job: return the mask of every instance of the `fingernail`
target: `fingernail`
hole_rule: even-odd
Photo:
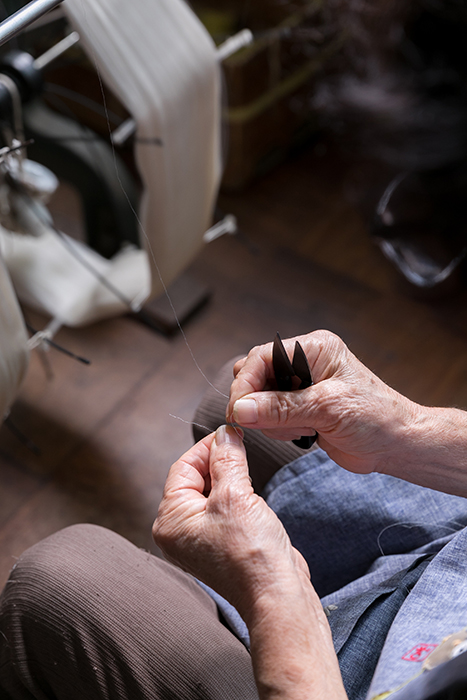
[[[233,409],[233,415],[235,422],[242,424],[253,424],[258,422],[258,413],[257,404],[254,399],[240,399],[235,402]]]
[[[231,426],[222,425],[216,430],[215,439],[216,444],[219,446],[223,444],[228,444],[243,445],[243,431],[239,428]]]

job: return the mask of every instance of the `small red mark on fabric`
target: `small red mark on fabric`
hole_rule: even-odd
[[[414,662],[419,662],[425,660],[430,653],[439,645],[435,644],[427,644],[423,643],[415,646],[402,657],[403,660]]]

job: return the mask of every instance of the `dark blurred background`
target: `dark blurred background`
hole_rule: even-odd
[[[339,334],[364,362],[397,390],[424,404],[467,406],[467,351],[465,268],[465,163],[467,130],[465,96],[466,13],[461,2],[304,2],[197,0],[192,5],[218,44],[243,26],[254,30],[253,44],[225,61],[225,170],[217,215],[236,214],[240,232],[209,243],[187,272],[210,290],[210,300],[183,325],[186,336],[160,334],[128,315],[80,329],[61,329],[57,341],[93,362],[87,367],[53,351],[32,356],[30,369],[11,418],[38,450],[34,452],[3,427],[0,434],[0,576],[3,580],[22,549],[59,528],[80,521],[102,523],[142,546],[152,550],[150,532],[168,467],[192,442],[190,422],[196,405],[223,363],[254,345],[272,340],[277,330],[285,337],[325,327]],[[110,143],[98,76],[79,44],[46,70],[42,91],[32,101]],[[110,221],[95,214],[92,232],[85,215],[86,191],[60,144],[38,138],[28,154],[55,170],[62,182],[50,206],[57,226],[69,234],[86,239],[105,255],[119,245]],[[24,33],[13,46],[37,56],[70,30],[62,16],[53,22]],[[138,197],[139,182],[130,140],[116,150]],[[105,86],[112,129],[130,116]],[[46,320],[25,309],[32,326],[42,327]],[[6,16],[21,4],[3,0]]]

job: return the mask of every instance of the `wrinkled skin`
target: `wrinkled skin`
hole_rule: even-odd
[[[282,524],[263,499],[254,493],[248,473],[248,467],[240,431],[223,427],[196,444],[172,466],[165,485],[164,494],[153,530],[155,540],[169,560],[205,582],[240,609],[244,609],[251,597],[276,581],[277,571],[297,571],[306,580],[310,580],[307,564],[297,550],[293,548]]]
[[[318,597],[311,584],[307,564],[292,544],[280,521],[262,498],[254,493],[249,479],[247,461],[240,430],[223,426],[190,449],[171,467],[153,531],[155,540],[169,560],[208,584],[235,606],[247,624],[250,634],[252,664],[260,700],[303,700],[306,696],[318,700],[345,700],[346,696],[327,620]]]
[[[171,468],[153,531],[155,540],[169,560],[205,582],[233,604],[247,623],[250,633],[253,668],[260,700],[346,699],[328,625],[319,600],[310,581],[307,565],[290,541],[277,516],[252,489],[240,429],[223,426],[187,451]],[[319,432],[318,444],[341,466],[356,473],[381,472],[449,493],[467,497],[467,471],[464,464],[467,447],[467,413],[454,409],[425,407],[412,402],[386,385],[358,360],[338,337],[327,331],[318,331],[297,338],[306,353],[315,384],[307,389],[288,392],[276,392],[272,362],[272,343],[257,347],[235,365],[226,421],[262,431],[274,439],[289,440]],[[283,342],[291,357],[296,338]]]
[[[317,331],[284,341],[288,354],[292,356],[295,340],[299,340],[306,354],[315,384],[307,389],[288,392],[274,391],[274,376],[272,364],[272,343],[253,348],[247,357],[236,363],[227,412],[227,420],[249,428],[261,429],[264,434],[279,440],[292,440],[304,435],[319,434],[318,443],[338,465],[352,471],[362,473],[385,471],[388,461],[402,458],[414,425],[425,419],[421,407],[390,388],[355,357],[340,338],[327,331]],[[243,408],[245,399],[254,402]]]

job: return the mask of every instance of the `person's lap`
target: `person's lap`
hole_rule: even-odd
[[[411,619],[411,629],[397,634],[408,643],[410,635],[417,634],[418,620],[414,612],[422,585],[431,586],[432,599],[436,599],[437,579],[442,579],[443,559],[435,556],[454,539],[452,547],[464,545],[464,529],[467,524],[467,502],[463,499],[427,489],[380,474],[356,475],[341,469],[320,449],[304,453],[293,446],[295,459],[280,466],[281,452],[276,449],[277,443],[262,436],[258,441],[254,431],[248,431],[246,447],[254,456],[249,462],[253,484],[263,496],[282,521],[293,543],[305,557],[309,566],[313,583],[329,613],[329,620],[345,684],[350,698],[364,698],[381,653],[391,656],[385,641],[393,623],[400,625],[400,617]],[[434,624],[431,633],[438,640],[464,625],[463,611],[467,606],[462,603],[453,617],[445,614],[441,624]],[[203,418],[209,421],[211,431],[224,421],[225,403],[219,397],[207,411],[205,401]],[[248,642],[247,630],[224,601],[216,599],[237,634]],[[224,392],[230,372],[227,365],[221,376]],[[390,663],[400,671],[397,658]],[[459,591],[453,595],[463,598]],[[358,656],[359,668],[354,665]],[[250,447],[256,443],[256,452]],[[457,578],[462,581],[462,571]]]
[[[109,698],[154,699],[257,698],[248,650],[218,618],[229,620],[221,599],[216,602],[190,577],[104,529],[84,524],[58,533],[25,553],[11,575],[0,600],[0,632],[6,643],[0,646],[0,689],[3,697],[24,700],[36,697],[94,698],[104,688]],[[384,615],[387,623],[396,615],[399,588],[414,586],[430,555],[439,551],[467,522],[465,501],[377,474],[360,476],[340,470],[320,449],[304,453],[291,444],[280,445],[249,430],[247,438],[253,481],[269,504],[280,517],[293,542],[308,561],[313,582],[330,613],[330,622],[338,652],[348,660],[356,654],[352,632],[359,629],[362,641],[370,614]],[[208,432],[224,421],[225,402],[218,399],[215,410],[198,411]],[[343,674],[358,673],[342,661]],[[373,658],[377,660],[380,649],[373,649]],[[231,374],[224,369],[224,384]],[[361,688],[349,697],[360,697]]]
[[[441,493],[381,474],[353,474],[339,467],[321,450],[317,450],[285,466],[273,476],[263,491],[263,496],[282,521],[294,545],[303,554],[309,566],[314,587],[322,598],[340,590],[367,575],[369,586],[383,580],[408,567],[419,556],[439,551],[457,532],[467,525],[467,501],[462,498]],[[346,595],[362,588],[365,584],[361,582],[351,585]]]
[[[308,562],[314,586],[322,598],[368,574],[367,585],[372,585],[406,568],[421,555],[438,551],[453,535],[467,524],[467,500],[440,493],[380,474],[360,475],[350,473],[339,467],[321,450],[313,448],[307,453],[290,443],[282,443],[265,437],[259,431],[249,430],[245,432],[245,444],[253,486],[266,500],[282,521],[293,543]],[[226,397],[232,380],[234,359],[222,367],[212,386],[208,389],[195,414],[193,432],[196,441],[225,422]]]
[[[444,637],[460,630],[467,622],[466,568],[464,564],[467,552],[467,503],[465,499],[430,490],[380,474],[356,475],[345,471],[332,462],[323,451],[319,450],[297,460],[276,473],[263,491],[264,497],[282,521],[292,541],[307,560],[313,583],[329,616],[329,621],[345,687],[351,700],[364,700],[371,685],[370,694],[391,691],[408,681],[420,671],[407,659],[412,648],[436,649]]]
[[[13,570],[0,599],[0,697],[9,700],[55,699],[78,700],[100,698],[116,700],[198,700],[218,699],[258,700],[248,651],[220,621],[214,602],[191,577],[167,563],[138,548],[115,533],[93,525],[77,525],[58,532],[25,552]]]
[[[23,700],[42,695],[29,693],[39,687],[44,697],[97,698],[103,684],[110,698],[245,698],[257,698],[247,649],[220,622],[213,602],[190,577],[133,546],[114,533],[93,526],[85,525],[67,529],[40,543],[21,557],[0,600],[0,632],[7,642],[0,651],[0,687],[3,697]],[[312,527],[322,517],[328,518],[340,502],[318,505],[331,481],[333,468],[318,451],[302,462],[310,463],[306,469],[296,463],[285,467],[266,489],[266,494],[289,519],[293,516],[293,500],[286,506],[287,499],[294,489],[286,490],[286,498],[280,497],[281,485],[293,487],[295,479],[304,495],[303,478],[307,472],[313,485],[312,502],[317,507],[305,526]],[[362,627],[371,605],[377,605],[390,622],[398,611],[382,609],[386,593],[396,591],[400,582],[407,587],[403,577],[391,588],[380,587],[377,580],[385,567],[379,556],[359,583],[367,578],[378,583],[353,622],[352,632]],[[404,527],[407,538],[397,539],[397,547],[404,550],[403,554],[393,553],[387,558],[416,555],[412,562],[422,561],[427,542],[419,543],[419,535]],[[357,651],[350,631],[340,647],[343,680],[351,681],[358,672],[348,661]],[[324,599],[331,608],[339,608],[348,622],[345,601],[356,594],[354,582]],[[373,631],[372,658],[377,661],[379,653]],[[292,527],[305,527],[300,510],[298,519],[292,522]],[[380,510],[370,509],[374,523],[380,521]],[[351,506],[351,498],[346,505],[340,503],[343,518]],[[362,697],[360,684],[350,698]],[[373,672],[369,653],[362,657]],[[331,611],[331,628],[335,627],[336,612]],[[419,551],[406,552],[414,544]],[[374,617],[369,621],[374,629]]]

